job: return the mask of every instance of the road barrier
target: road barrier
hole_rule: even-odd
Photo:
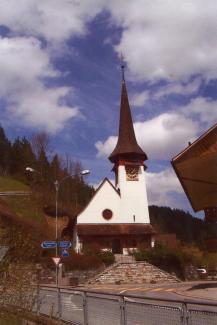
[[[141,296],[120,294],[80,290],[74,290],[61,288],[47,287],[43,286],[38,289],[37,301],[33,309],[36,313],[63,320],[67,323],[75,325],[157,325],[161,324],[168,325],[217,325],[217,303],[213,302],[199,302],[195,300],[177,299],[166,299],[142,297]]]

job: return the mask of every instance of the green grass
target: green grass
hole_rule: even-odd
[[[23,218],[29,219],[31,220],[35,220],[39,222],[44,219],[43,218],[43,213],[41,209],[32,198],[31,196],[13,196],[15,197],[9,196],[11,197],[5,197],[3,198],[7,203],[12,212]]]
[[[0,191],[28,191],[30,190],[29,186],[23,183],[12,178],[6,177],[4,177],[0,176]]]
[[[43,218],[43,213],[42,209],[38,206],[36,201],[35,201],[31,195],[27,196],[3,196],[2,198],[8,205],[11,211],[23,218],[29,219],[31,220],[35,220],[39,222],[44,219]],[[12,178],[6,177],[0,177],[0,191],[31,191],[30,187],[27,185],[19,181]]]

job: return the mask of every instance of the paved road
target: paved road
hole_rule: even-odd
[[[90,285],[85,289],[89,290],[93,290],[97,292],[104,292],[125,294],[129,294],[138,295],[144,297],[152,297],[169,299],[171,298],[176,299],[181,299],[182,296],[184,300],[191,298],[199,301],[212,300],[217,302],[217,281],[193,281],[191,282],[184,282],[171,284],[153,285],[94,285]]]

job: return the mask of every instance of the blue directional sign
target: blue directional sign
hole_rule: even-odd
[[[41,247],[44,248],[55,248],[57,244],[56,241],[45,241],[41,243]]]
[[[69,253],[67,249],[63,249],[62,252],[62,256],[64,257],[68,257],[69,255]]]
[[[59,247],[62,248],[70,248],[72,245],[73,244],[69,241],[59,241],[58,244]]]

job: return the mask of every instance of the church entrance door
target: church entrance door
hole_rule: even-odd
[[[123,248],[122,248],[120,239],[113,239],[112,244],[112,253],[115,254],[122,254],[123,252]]]

